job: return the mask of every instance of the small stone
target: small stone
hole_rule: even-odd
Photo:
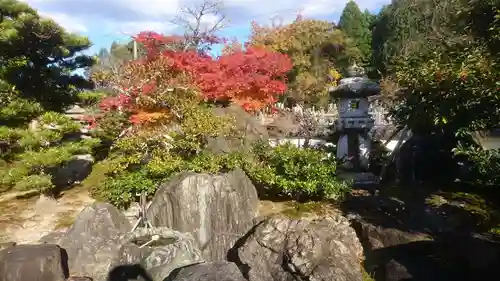
[[[36,280],[51,281],[62,281],[66,280],[68,271],[67,265],[65,262],[67,258],[65,251],[56,245],[44,244],[39,245],[18,245],[14,247],[8,248],[0,251],[0,280],[4,281],[32,281]]]

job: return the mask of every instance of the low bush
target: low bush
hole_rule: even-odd
[[[463,161],[462,181],[479,186],[490,187],[496,187],[500,186],[500,175],[498,171],[500,171],[500,149],[496,149],[486,150],[479,147],[465,147],[459,146],[455,151],[456,155],[465,161]]]
[[[130,158],[120,157],[106,159],[95,166],[91,175],[82,183],[90,187],[91,195],[100,200],[106,201],[111,203],[118,207],[126,207],[131,203],[138,199],[137,195],[143,192],[150,198],[154,195],[159,184],[180,172],[186,171],[215,174],[236,168],[245,166],[244,154],[235,153],[219,155],[209,152],[202,152],[194,156],[185,158],[166,153],[163,157],[153,157],[146,163],[141,164],[140,161],[134,161]],[[132,162],[136,162],[137,165],[127,165]]]
[[[146,163],[141,163],[141,159],[137,158],[119,157],[106,159],[95,167],[91,176],[82,183],[92,186],[91,194],[101,200],[107,201],[119,207],[125,207],[136,199],[138,194],[144,191],[149,197],[153,196],[158,185],[179,172],[186,171],[215,174],[228,171],[238,167],[243,169],[256,185],[263,188],[258,190],[265,193],[260,196],[283,196],[293,198],[306,198],[340,200],[350,187],[349,182],[339,181],[336,177],[336,165],[335,160],[327,157],[327,153],[319,150],[298,148],[290,144],[281,145],[273,148],[265,144],[260,143],[255,145],[251,153],[229,153],[220,155],[205,151],[190,157],[186,157],[165,153],[160,157],[153,157]],[[127,165],[133,162],[138,165]]]
[[[83,91],[78,94],[78,100],[81,105],[86,107],[93,106],[97,105],[105,96],[106,98],[106,93],[94,91]]]
[[[0,189],[5,191],[13,188],[19,190],[28,190],[35,189],[41,192],[50,193],[54,187],[52,183],[52,171],[72,160],[75,155],[91,153],[93,148],[99,143],[99,140],[93,139],[88,139],[76,142],[65,141],[65,136],[72,133],[79,131],[80,125],[74,122],[69,118],[61,114],[53,112],[47,112],[36,119],[36,128],[29,128],[0,126],[0,139],[1,143],[0,156],[3,162],[0,172]]]
[[[259,184],[262,184],[280,194],[298,198],[304,197],[309,198],[317,198],[337,200],[341,199],[346,192],[349,191],[350,186],[347,182],[336,179],[336,160],[323,151],[310,148],[299,148],[291,144],[285,144],[272,148],[266,144],[259,144],[254,151],[257,157],[257,163],[254,165],[249,165],[246,169],[250,177]]]

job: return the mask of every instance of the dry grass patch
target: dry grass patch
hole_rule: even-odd
[[[74,223],[77,216],[77,212],[73,211],[69,211],[65,212],[57,213],[57,217],[53,230],[59,230],[64,229],[69,227]]]
[[[278,214],[282,214],[292,219],[308,218],[313,217],[323,217],[335,215],[340,213],[340,211],[334,204],[326,202],[312,202],[302,203],[295,201],[274,202],[272,201],[260,201],[259,214],[261,216],[270,216]]]
[[[9,227],[14,226],[22,226],[22,224],[27,218],[22,217],[22,213],[27,210],[32,208],[36,201],[36,198],[30,198],[28,199],[15,199],[0,201],[0,229],[4,230]]]

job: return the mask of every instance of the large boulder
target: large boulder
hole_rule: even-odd
[[[162,281],[171,274],[170,273],[176,269],[199,263],[204,261],[198,246],[194,238],[188,233],[182,233],[165,228],[141,228],[123,235],[119,239],[122,244],[114,261],[112,271],[114,275],[124,275],[121,269],[125,265],[138,265],[155,281]],[[157,236],[157,240],[152,241],[154,236]]]
[[[227,153],[237,151],[248,150],[254,142],[259,141],[267,142],[269,138],[267,128],[262,124],[253,116],[245,111],[241,106],[235,105],[231,105],[231,106],[223,108],[218,107],[214,109],[214,113],[219,116],[225,116],[233,118],[235,125],[236,136],[230,137],[219,136],[219,137],[207,139],[207,149],[215,153]]]
[[[351,219],[351,224],[358,234],[358,236],[365,246],[370,250],[376,250],[397,245],[426,240],[432,240],[431,236],[427,234],[419,232],[407,232],[394,228],[379,226],[369,223],[359,218]]]
[[[67,257],[65,251],[56,245],[42,244],[44,245],[21,245],[8,248],[0,251],[0,281],[32,281],[36,280],[49,281],[64,281],[68,276]]]
[[[84,155],[76,155],[69,161],[64,165],[56,170],[53,174],[53,182],[56,186],[61,188],[66,187],[74,183],[78,183],[84,180],[91,172],[94,161],[94,157],[89,154]]]
[[[225,261],[219,261],[217,262],[203,263],[178,269],[172,273],[165,281],[246,281],[241,272],[236,265],[236,264]]]
[[[280,216],[269,218],[257,225],[247,236],[238,241],[238,245],[232,252],[229,258],[237,264],[250,281],[277,281],[300,280],[329,281],[361,281],[363,277],[360,263],[363,256],[363,250],[354,230],[350,226],[347,219],[339,215],[334,217],[328,217],[315,220],[304,219],[298,220],[293,220]]]
[[[352,217],[352,224],[365,248],[366,258],[366,270],[373,274],[376,280],[385,281],[401,281],[405,280],[426,281],[456,281],[460,280],[467,281],[479,281],[484,280],[484,276],[493,276],[498,274],[498,264],[500,264],[500,242],[481,235],[467,233],[453,232],[442,233],[432,236],[428,234],[416,231],[398,229],[394,227],[373,224],[358,217]]]
[[[243,236],[254,225],[254,219],[257,214],[259,203],[256,189],[242,170],[238,169],[225,174],[215,175],[188,173],[181,173],[159,187],[147,212],[147,216],[154,227],[167,227],[182,232],[188,232],[193,234],[200,246],[204,257],[208,261],[221,260],[225,259],[228,251],[239,237]]]
[[[112,260],[114,259],[121,245],[118,238],[132,228],[129,222],[119,210],[110,204],[106,203],[94,203],[83,210],[78,216],[74,224],[58,239],[57,244],[66,250],[68,255],[70,274],[77,276],[87,276],[91,277],[95,280],[105,280],[111,265]]]

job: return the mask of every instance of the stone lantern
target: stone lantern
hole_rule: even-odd
[[[330,96],[337,101],[337,106],[339,117],[335,124],[337,133],[339,137],[337,145],[337,159],[344,159],[346,164],[345,168],[352,168],[358,171],[367,169],[369,161],[368,157],[371,149],[371,141],[367,134],[374,125],[374,121],[369,112],[370,103],[368,97],[380,94],[380,86],[376,83],[367,78],[362,67],[354,65],[348,68],[348,77],[340,80],[339,85],[330,89]]]

